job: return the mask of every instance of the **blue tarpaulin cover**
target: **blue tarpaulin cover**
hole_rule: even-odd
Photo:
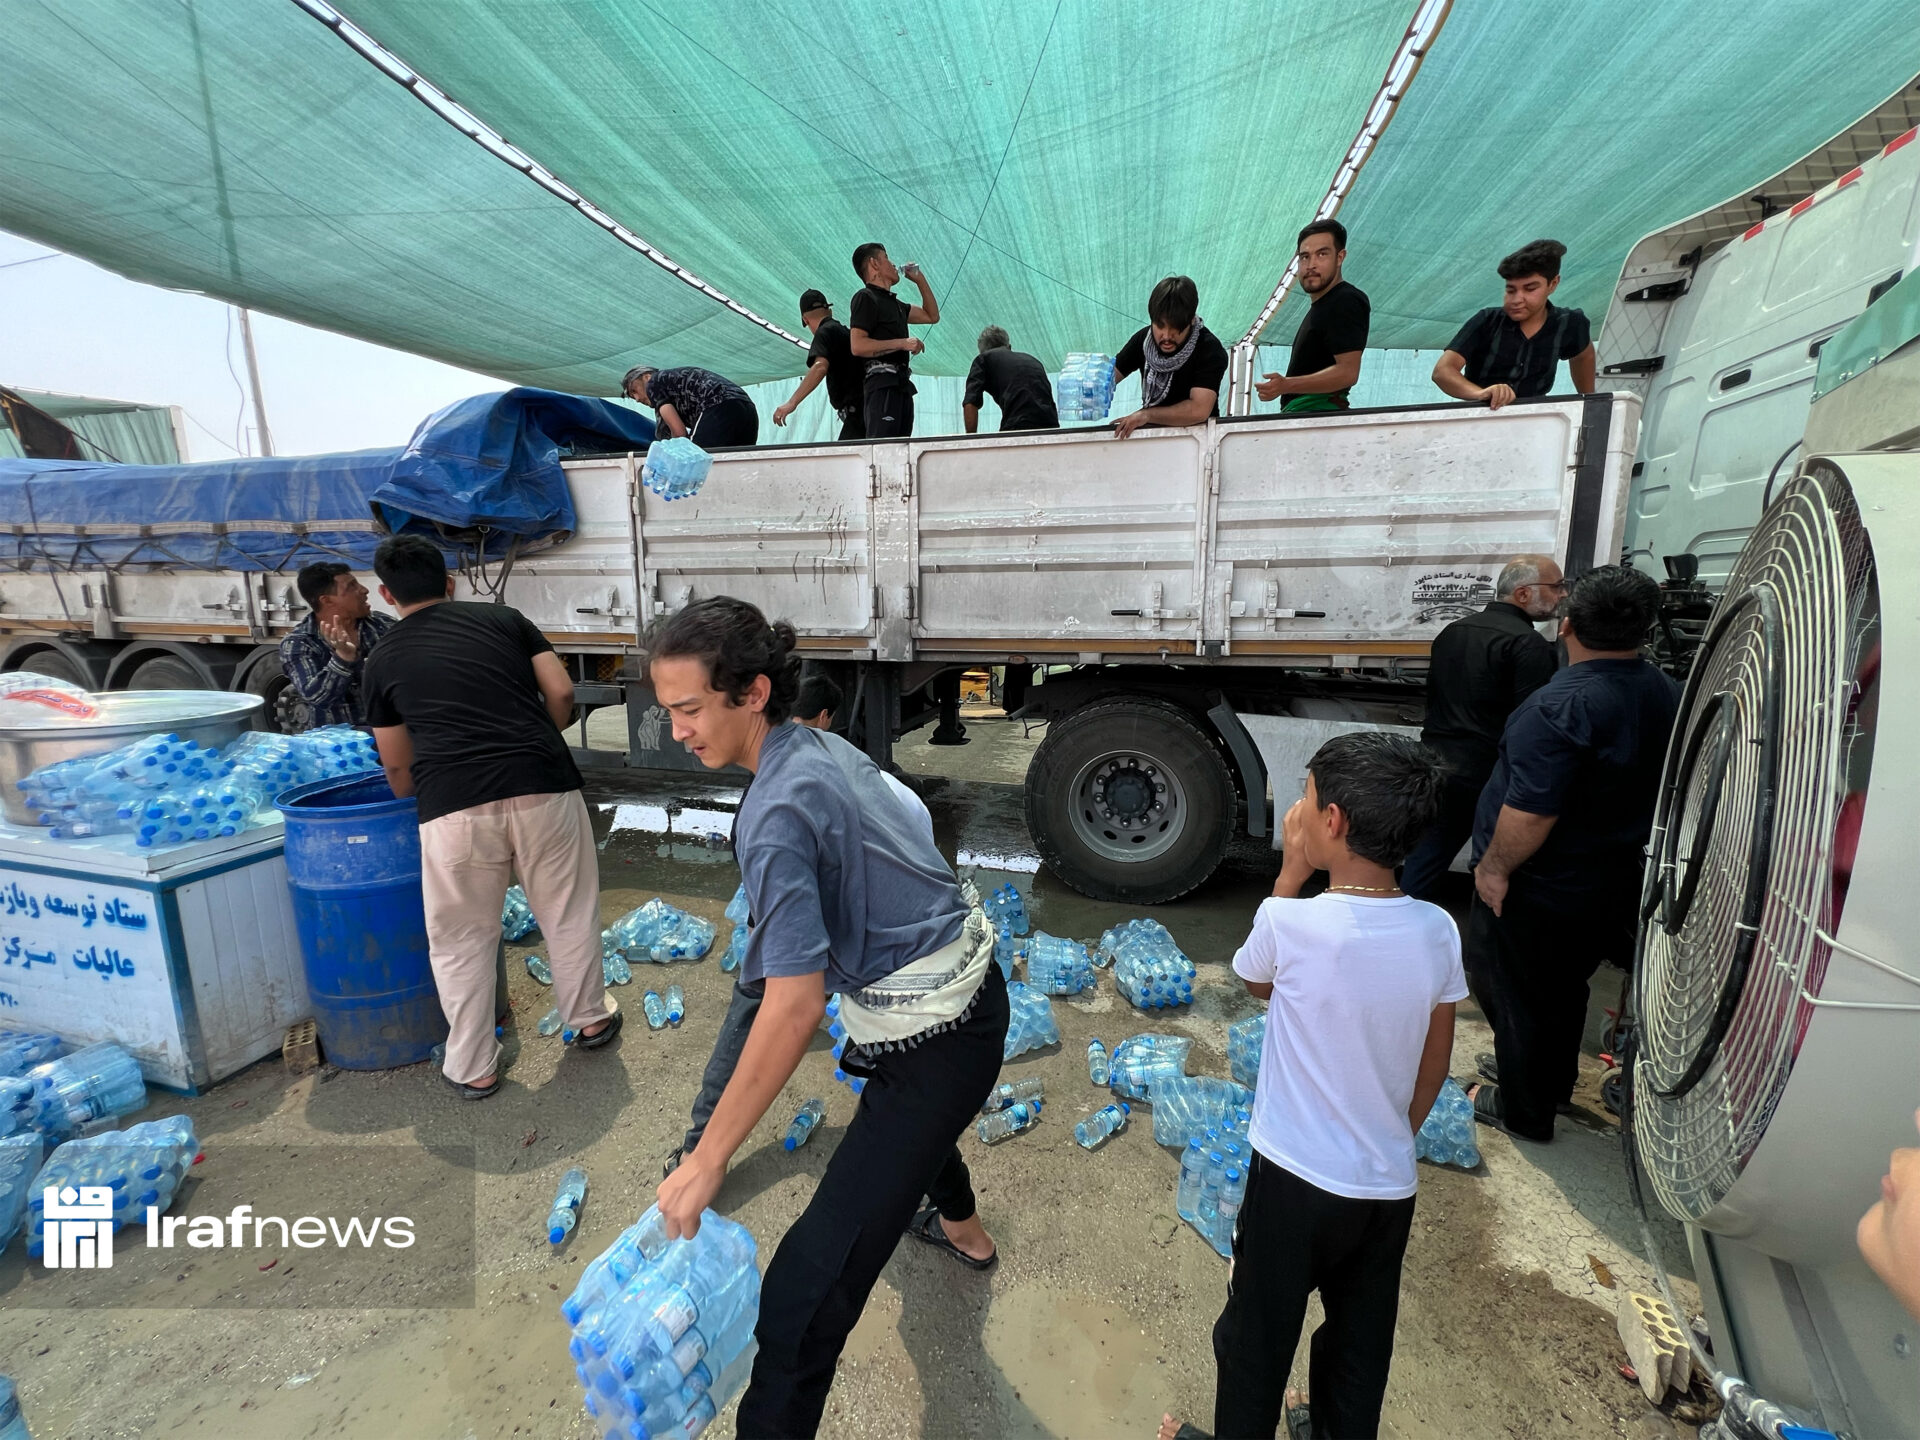
[[[317,560],[340,559],[365,569],[384,534],[409,529],[456,551],[492,558],[560,543],[574,528],[574,510],[559,460],[562,454],[643,449],[652,439],[654,424],[644,415],[615,403],[527,387],[464,399],[426,419],[404,449],[159,466],[0,458],[0,561],[21,568],[93,568],[143,564],[283,572]]]

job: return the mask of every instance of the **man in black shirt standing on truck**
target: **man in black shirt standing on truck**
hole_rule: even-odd
[[[1292,341],[1286,376],[1268,372],[1255,388],[1260,399],[1268,402],[1285,395],[1282,414],[1321,413],[1348,409],[1350,389],[1357,382],[1370,327],[1370,303],[1364,293],[1342,277],[1348,236],[1341,223],[1327,218],[1311,222],[1299,232],[1296,254],[1296,281],[1312,302]]]
[[[883,245],[871,241],[856,248],[852,258],[855,271],[866,284],[851,300],[849,322],[852,355],[865,360],[864,397],[867,439],[902,438],[912,435],[915,390],[910,377],[910,356],[923,352],[924,342],[909,335],[908,324],[933,324],[939,321],[939,306],[921,268],[909,263],[904,272],[920,291],[921,303],[913,306],[895,296],[892,288],[904,273],[892,264]]]
[[[992,324],[982,330],[978,341],[979,351],[967,376],[963,400],[963,423],[967,434],[977,433],[982,396],[991,395],[1001,411],[1000,432],[1057,428],[1059,423],[1052,388],[1043,364],[1034,356],[1013,350],[1006,329]]]
[[[502,1052],[495,1038],[495,964],[503,899],[516,871],[549,948],[555,1003],[578,1048],[599,1049],[617,1036],[623,1019],[605,994],[600,956],[598,854],[578,772],[560,729],[573,710],[572,680],[549,642],[522,614],[504,605],[453,601],[444,556],[423,537],[401,533],[382,542],[374,558],[383,596],[401,616],[366,663],[366,718],[395,796],[417,796],[422,886],[431,967],[449,1030],[441,1076],[466,1099],[481,1100],[498,1091]]]
[[[1501,260],[1496,270],[1504,282],[1503,306],[1483,309],[1469,319],[1443,353],[1432,374],[1435,385],[1458,400],[1485,402],[1495,410],[1517,399],[1549,394],[1561,359],[1568,362],[1571,382],[1580,394],[1592,393],[1595,386],[1595,353],[1588,319],[1581,310],[1555,307],[1548,298],[1557,288],[1565,244],[1540,238]]]
[[[1219,395],[1228,365],[1227,351],[1198,315],[1197,285],[1189,276],[1166,276],[1152,290],[1148,306],[1150,325],[1136,332],[1121,346],[1114,363],[1115,382],[1136,371],[1141,374],[1142,407],[1114,422],[1116,437],[1127,438],[1144,425],[1193,426],[1219,414]]]
[[[858,441],[866,437],[863,392],[864,362],[853,356],[849,329],[832,315],[830,302],[819,289],[807,289],[800,297],[801,319],[814,338],[808,353],[808,369],[790,398],[773,411],[773,423],[780,428],[806,398],[824,381],[830,406],[842,422],[837,439],[842,442]]]

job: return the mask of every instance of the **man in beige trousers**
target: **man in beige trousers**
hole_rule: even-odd
[[[602,981],[596,850],[578,772],[560,729],[572,713],[572,682],[550,644],[522,614],[504,605],[452,601],[452,582],[440,551],[421,536],[397,535],[381,543],[374,560],[383,596],[401,617],[368,661],[363,680],[367,719],[393,792],[418,797],[424,899],[432,969],[450,1029],[442,1076],[467,1099],[483,1099],[499,1090],[501,1048],[494,1037],[495,963],[504,895],[516,871],[548,945],[555,1001],[578,1049],[600,1049],[618,1034],[623,1019]]]

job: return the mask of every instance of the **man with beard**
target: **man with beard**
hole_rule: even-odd
[[[1296,282],[1311,298],[1311,304],[1293,339],[1286,376],[1268,372],[1255,388],[1265,402],[1286,396],[1281,413],[1292,414],[1334,411],[1349,409],[1349,392],[1358,379],[1370,324],[1370,304],[1365,293],[1343,278],[1348,233],[1338,221],[1323,219],[1311,222],[1299,232],[1296,254]]]
[[[1228,364],[1227,350],[1198,317],[1197,286],[1188,276],[1168,276],[1157,284],[1149,297],[1149,325],[1128,338],[1115,357],[1115,382],[1136,371],[1141,374],[1142,408],[1115,421],[1115,435],[1126,439],[1143,425],[1182,426],[1199,424],[1219,413],[1218,397]]]

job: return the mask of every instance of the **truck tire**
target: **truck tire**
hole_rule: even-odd
[[[1138,697],[1101,700],[1054,721],[1030,763],[1025,788],[1025,816],[1037,851],[1050,870],[1071,887],[1095,899],[1138,904],[1159,904],[1189,892],[1208,878],[1224,855],[1237,813],[1237,798],[1230,770],[1211,737],[1190,714],[1170,703]]]
[[[131,690],[198,690],[207,688],[208,682],[200,672],[188,661],[176,655],[160,654],[138,664],[128,677],[124,688]]]
[[[279,655],[276,650],[261,656],[247,672],[244,688],[249,692],[261,696],[265,702],[261,722],[264,728],[286,734],[296,734],[312,728],[312,714],[310,708],[285,674]]]
[[[69,657],[56,650],[49,649],[38,651],[29,656],[18,668],[25,671],[64,681],[85,688],[92,688],[92,682]]]

